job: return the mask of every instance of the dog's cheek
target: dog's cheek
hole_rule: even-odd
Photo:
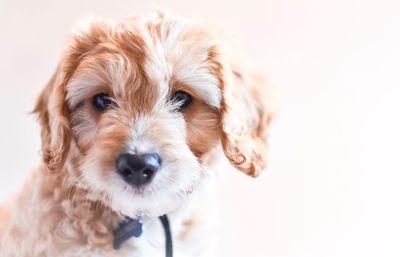
[[[89,116],[85,115],[85,112],[81,112],[77,117],[77,126],[75,126],[77,133],[79,130],[79,135],[77,135],[77,144],[79,147],[81,152],[78,164],[82,174],[83,182],[90,191],[94,191],[99,190],[103,192],[105,190],[110,186],[109,183],[110,178],[117,177],[115,170],[116,157],[123,151],[127,144],[129,136],[129,127],[121,122],[114,119],[109,115],[105,114],[99,119],[95,120]]]
[[[93,145],[96,137],[97,125],[97,120],[95,120],[91,114],[83,109],[81,109],[72,113],[72,117],[71,121],[74,140],[79,150],[82,154],[86,154]]]
[[[185,119],[187,123],[187,134],[188,144],[192,152],[199,158],[208,152],[217,145],[220,139],[220,131],[221,131],[219,119],[219,113],[206,104],[202,102],[191,107],[185,115]]]

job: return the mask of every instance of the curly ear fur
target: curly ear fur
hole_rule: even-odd
[[[49,172],[53,173],[63,168],[64,164],[71,142],[71,131],[69,125],[68,110],[64,102],[65,96],[64,82],[63,75],[61,71],[62,68],[60,64],[59,66],[46,86],[39,96],[39,97],[33,112],[38,114],[41,126],[42,146],[42,158]]]
[[[221,109],[222,137],[222,145],[225,155],[233,166],[246,174],[254,177],[258,176],[261,171],[266,168],[267,138],[267,129],[271,118],[271,114],[267,109],[266,86],[263,78],[238,65],[233,65],[223,59],[222,55],[219,54],[215,51],[210,53],[210,57],[214,62],[215,69],[220,82],[222,94]]]
[[[267,128],[271,118],[268,114],[264,103],[267,99],[263,97],[263,86],[265,90],[265,84],[261,77],[251,74],[246,74],[244,70],[236,69],[232,67],[225,84],[222,91],[222,112],[221,116],[222,122],[222,144],[225,154],[229,160],[236,168],[253,177],[258,176],[261,171],[266,168],[267,142]]]
[[[61,61],[52,77],[44,89],[40,94],[33,112],[38,114],[41,126],[42,148],[42,158],[49,172],[53,173],[58,171],[63,168],[70,148],[72,135],[69,122],[69,111],[65,102],[66,94],[66,86],[68,81],[86,53],[94,49],[107,35],[108,29],[106,23],[100,20],[95,20],[91,19],[85,22],[78,21],[77,28],[73,33],[71,42]]]

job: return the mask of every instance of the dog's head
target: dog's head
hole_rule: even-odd
[[[246,71],[236,67],[222,52],[222,48],[212,35],[203,27],[161,14],[153,16],[130,19],[117,23],[100,20],[92,20],[79,27],[52,78],[41,94],[35,109],[39,116],[42,128],[42,150],[45,167],[51,172],[65,172],[77,187],[85,189],[93,200],[101,201],[115,211],[130,216],[141,215],[158,216],[179,207],[209,174],[203,167],[203,158],[221,144],[225,155],[236,168],[254,177],[265,167],[266,133],[268,118],[260,91],[262,83]]]

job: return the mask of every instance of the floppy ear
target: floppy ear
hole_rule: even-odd
[[[266,85],[262,77],[251,73],[242,67],[234,66],[226,63],[221,65],[221,76],[220,80],[222,93],[221,110],[222,136],[222,144],[225,155],[233,166],[247,174],[254,177],[258,176],[261,171],[266,168],[267,140],[267,130],[271,117],[266,105],[267,98],[265,97]]]
[[[41,93],[39,97],[33,112],[38,114],[41,126],[42,148],[42,158],[49,172],[57,172],[63,168],[70,148],[72,136],[69,119],[70,112],[66,103],[66,86],[69,80],[84,57],[88,52],[92,51],[106,38],[111,29],[108,23],[103,20],[91,18],[78,20],[70,41],[69,46],[51,79]]]
[[[65,88],[63,74],[61,64],[60,64],[50,80],[39,96],[33,112],[38,114],[38,115],[41,126],[42,148],[42,157],[45,165],[49,172],[53,173],[58,171],[63,168],[65,160],[71,144],[71,132],[69,124],[69,112],[65,103]]]

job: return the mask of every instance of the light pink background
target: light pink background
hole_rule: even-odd
[[[256,180],[246,177],[232,170],[225,178],[221,203],[223,236],[219,244],[218,256],[315,256],[400,256],[400,53],[400,1],[339,0],[335,1],[308,0],[224,1],[203,0],[199,1],[163,1],[158,3],[178,14],[217,21],[234,29],[243,39],[243,47],[252,61],[264,70],[279,99],[280,113],[271,130],[270,169]],[[120,18],[147,13],[152,7],[145,1],[128,1],[72,0],[63,2],[48,0],[0,0],[0,191],[0,200],[4,200],[19,188],[27,174],[39,162],[39,127],[28,113],[32,108],[36,96],[49,78],[63,49],[67,33],[75,18],[90,13],[111,18]]]

